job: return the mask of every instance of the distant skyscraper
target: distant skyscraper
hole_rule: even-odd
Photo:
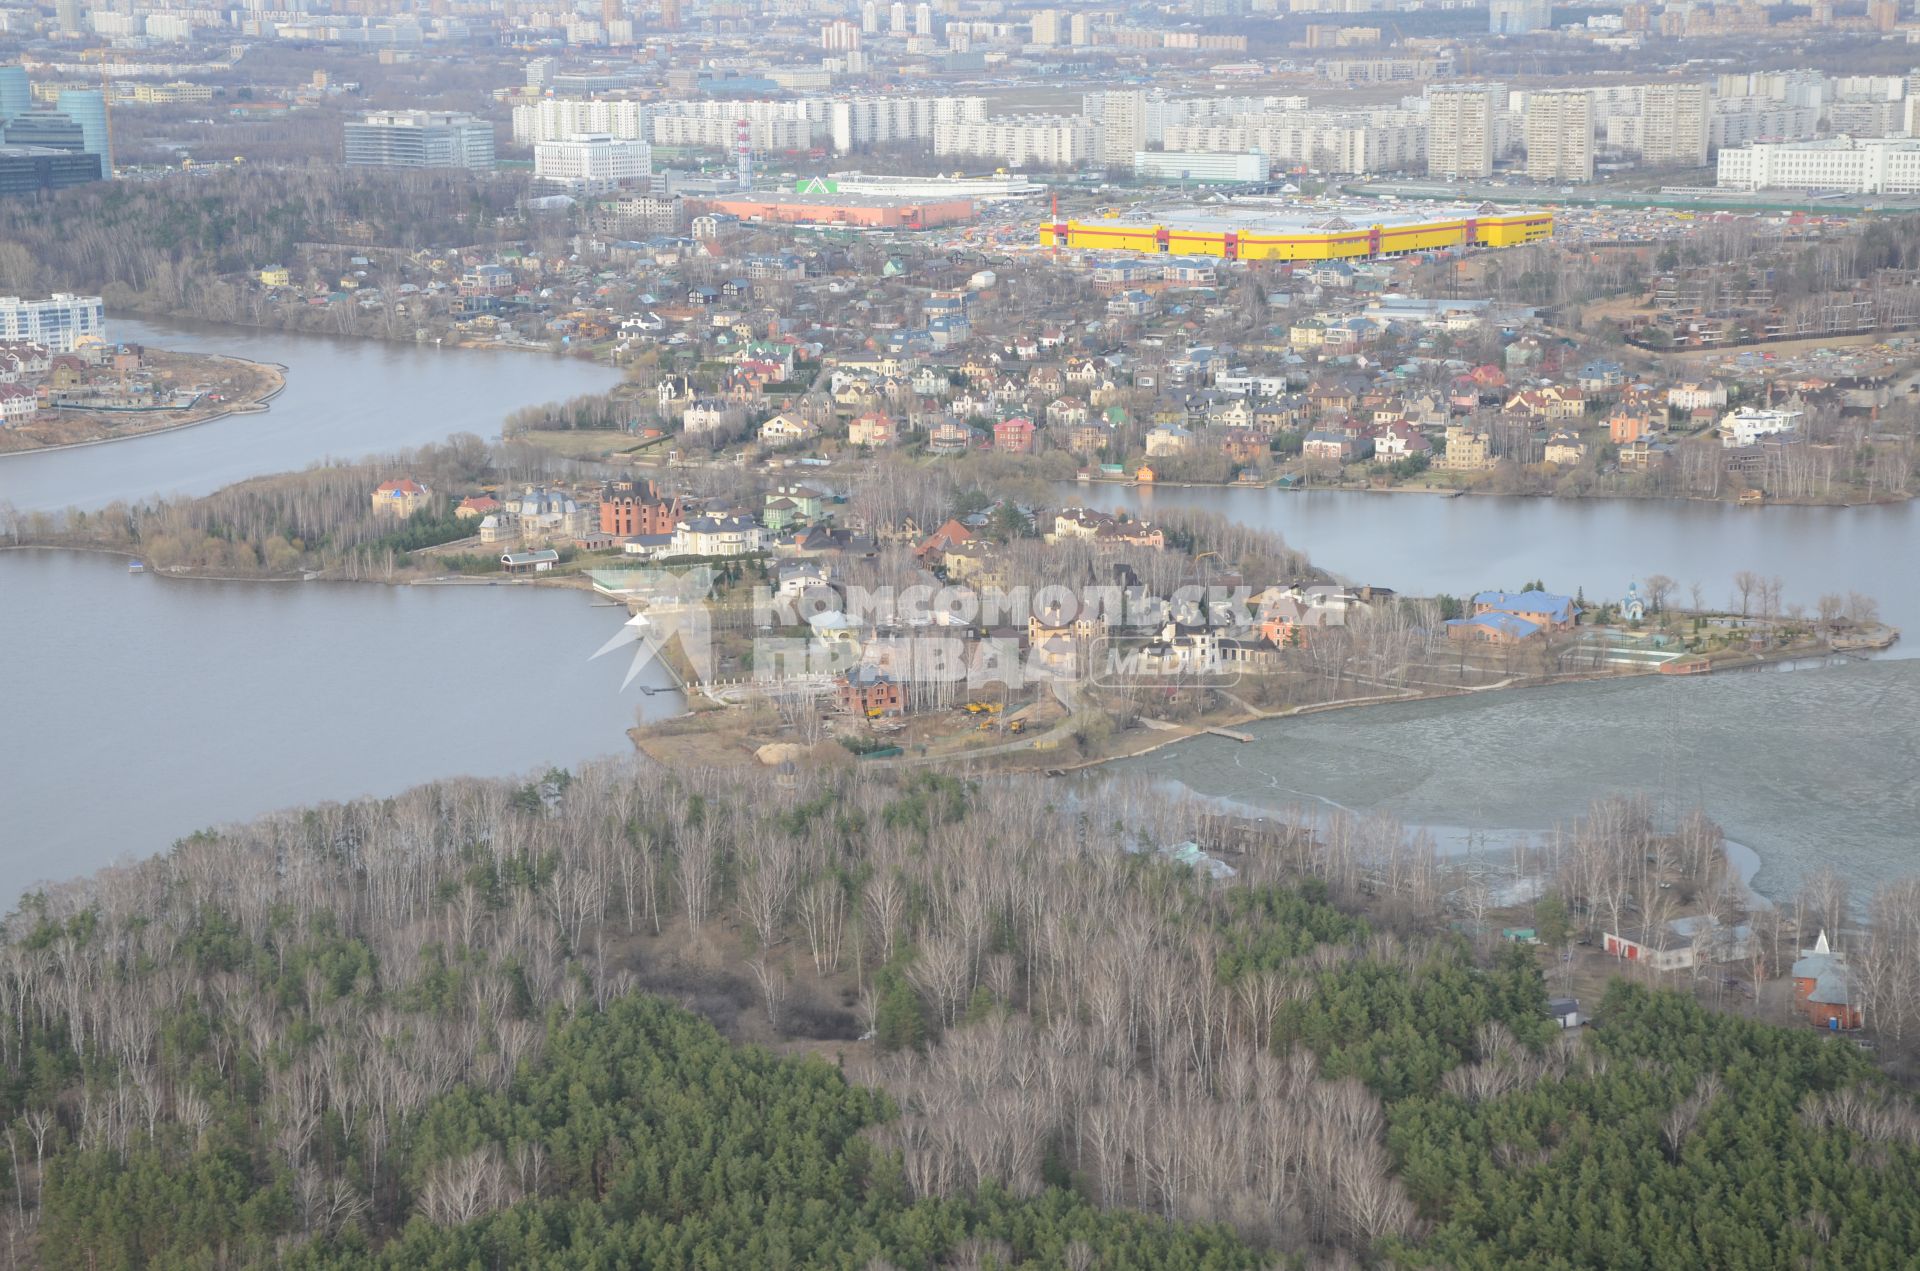
[[[1525,137],[1527,153],[1527,176],[1541,182],[1583,182],[1593,179],[1593,98],[1585,90],[1533,91],[1527,97],[1525,116]]]
[[[915,6],[914,23],[915,34],[919,36],[931,37],[935,34],[933,5],[923,0]]]
[[[90,90],[61,90],[57,97],[57,110],[80,124],[83,136],[83,150],[101,157],[102,177],[111,178],[113,174],[113,160],[111,152],[108,108],[102,91]]]
[[[20,65],[0,67],[0,124],[32,108],[31,86],[26,70]]]
[[[909,34],[909,9],[904,0],[893,0],[889,12],[889,34],[896,36],[904,36]]]
[[[880,34],[881,30],[879,6],[876,0],[864,0],[861,10],[861,27],[863,34],[870,35]]]
[[[1051,46],[1061,43],[1062,31],[1062,16],[1059,10],[1043,9],[1033,12],[1031,19],[1031,43],[1035,45]]]
[[[1492,0],[1489,11],[1489,32],[1498,35],[1521,35],[1550,28],[1552,24],[1551,0]]]
[[[60,31],[65,34],[81,34],[84,30],[86,12],[80,0],[56,0],[55,6],[56,20]]]

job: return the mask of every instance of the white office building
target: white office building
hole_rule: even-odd
[[[1856,194],[1920,194],[1920,139],[1902,137],[1859,139],[1842,136],[1817,140],[1781,143],[1764,143],[1719,152],[1716,184],[1723,188],[1750,190],[1773,189],[1804,189]]]
[[[69,352],[88,338],[105,339],[104,305],[101,297],[55,293],[43,300],[24,300],[18,297],[0,297],[0,339],[27,341],[42,345],[54,352]]]
[[[1141,151],[1133,155],[1133,169],[1137,181],[1170,184],[1240,184],[1265,181],[1269,174],[1270,166],[1266,155],[1257,151],[1243,153],[1183,151]]]
[[[495,138],[492,124],[471,115],[454,112],[411,110],[371,113],[343,126],[344,160],[347,165],[411,168],[447,167],[491,171],[495,165]]]
[[[599,194],[636,184],[651,177],[651,146],[644,140],[620,139],[603,135],[581,135],[562,141],[542,142],[534,147],[534,171],[536,179],[581,194]]]

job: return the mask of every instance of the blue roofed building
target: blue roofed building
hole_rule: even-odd
[[[1445,624],[1449,639],[1477,641],[1498,644],[1515,644],[1542,636],[1546,629],[1540,624],[1513,614],[1497,612],[1485,612],[1466,618],[1449,620]]]
[[[1572,598],[1536,590],[1515,593],[1489,591],[1478,593],[1472,599],[1473,617],[1491,614],[1506,614],[1521,618],[1549,632],[1570,629],[1575,623],[1579,612]]]

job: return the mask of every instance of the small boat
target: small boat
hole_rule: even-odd
[[[142,561],[136,560],[130,560],[127,567],[129,574],[139,574],[145,572],[145,567]]]

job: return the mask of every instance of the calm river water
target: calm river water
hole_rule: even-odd
[[[192,830],[302,803],[394,792],[427,779],[458,774],[503,775],[625,751],[636,710],[678,710],[678,698],[620,691],[624,660],[589,658],[625,616],[574,591],[507,586],[462,588],[200,583],[130,575],[116,557],[0,551],[0,908],[36,881],[74,876],[122,856],[155,853]],[[435,442],[460,431],[496,436],[505,414],[521,406],[603,389],[619,378],[607,368],[524,353],[459,351],[208,326],[112,321],[114,337],[288,365],[288,385],[266,412],[107,445],[0,459],[0,499],[27,509],[58,509],[175,492],[200,493],[252,476]]]
[[[1821,593],[1858,591],[1877,599],[1883,619],[1904,629],[1907,639],[1892,656],[1920,656],[1920,502],[1857,508],[1741,508],[1704,502],[1390,495],[1354,492],[1132,487],[1098,483],[1066,490],[1066,496],[1103,509],[1131,508],[1151,517],[1155,508],[1198,508],[1280,533],[1319,565],[1354,580],[1425,595],[1517,587],[1537,578],[1553,590],[1597,599],[1621,597],[1630,583],[1661,572],[1680,582],[1679,604],[1693,582],[1700,582],[1708,606],[1728,605],[1734,574],[1744,569],[1782,578],[1784,600],[1814,607]]]
[[[389,794],[440,776],[513,774],[631,750],[623,732],[641,712],[678,712],[678,696],[642,694],[643,679],[623,693],[624,656],[591,657],[626,617],[578,591],[522,586],[416,586],[200,582],[130,575],[119,557],[65,552],[0,550],[0,910],[34,882],[72,877],[124,856],[152,854],[197,829],[305,803]]]
[[[198,324],[138,321],[109,317],[112,338],[180,350],[242,357],[290,366],[286,387],[263,413],[237,415],[190,428],[84,448],[0,457],[0,501],[27,510],[87,508],[159,494],[200,494],[254,476],[303,468],[327,458],[353,458],[414,448],[464,431],[497,438],[502,420],[518,408],[607,389],[621,378],[612,368],[535,353],[449,349]]]

